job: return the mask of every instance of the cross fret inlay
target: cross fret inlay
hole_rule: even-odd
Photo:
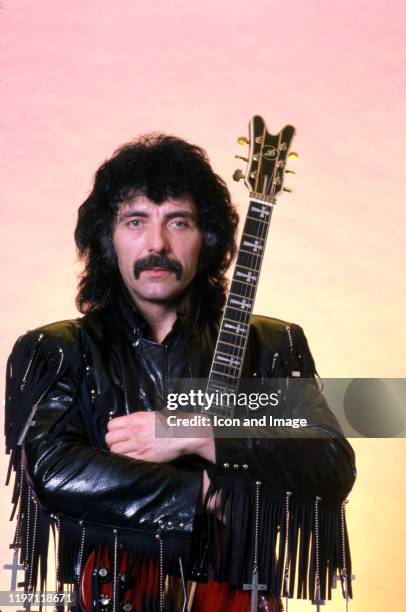
[[[257,280],[257,276],[253,275],[251,272],[247,273],[242,272],[237,269],[236,272],[236,276],[239,276],[246,279],[248,282],[252,283],[256,281]]]
[[[258,213],[260,218],[262,219],[270,215],[270,211],[265,208],[267,207],[263,206],[260,208],[254,207],[256,206],[251,206],[250,208],[250,212],[254,212]]]
[[[220,366],[223,363],[239,366],[242,360],[238,358],[233,356],[225,355],[217,350],[216,354],[215,361],[220,362]]]
[[[237,324],[233,319],[233,324],[232,324],[228,322],[224,323],[224,327],[233,331],[228,333],[232,333],[236,335],[240,335],[244,333],[247,327],[244,323],[238,322]]]
[[[259,240],[257,239],[256,239],[252,241],[244,239],[242,241],[242,246],[245,246],[252,250],[255,254],[257,251],[261,251],[263,250],[263,246],[259,244]]]

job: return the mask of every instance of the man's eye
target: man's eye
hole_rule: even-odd
[[[184,228],[188,226],[187,224],[188,223],[183,220],[175,220],[174,219],[173,224],[175,227],[176,228]]]
[[[128,225],[131,227],[135,227],[135,228],[140,226],[140,220],[138,219],[133,219],[129,221]]]

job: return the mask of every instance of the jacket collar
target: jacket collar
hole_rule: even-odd
[[[110,306],[112,313],[112,317],[116,325],[125,330],[125,333],[130,336],[132,342],[139,340],[148,343],[158,345],[153,336],[150,327],[136,307],[130,296],[128,291],[121,279],[119,285]],[[177,318],[171,330],[160,344],[169,348],[184,343],[193,333],[192,329],[188,334],[183,321],[182,313],[180,313]]]

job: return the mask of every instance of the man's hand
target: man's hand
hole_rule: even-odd
[[[140,460],[159,463],[169,462],[182,455],[189,454],[199,455],[209,461],[215,463],[215,449],[213,437],[191,438],[155,438],[155,418],[163,417],[162,413],[141,411],[112,419],[108,423],[108,431],[105,437],[106,443],[110,451]],[[221,505],[221,495],[212,498],[207,506],[208,512],[218,512]],[[207,472],[204,469],[202,487],[202,499],[205,498],[210,482]]]
[[[125,455],[132,458],[150,462],[163,463],[169,462],[185,454],[195,454],[215,463],[215,450],[213,437],[191,438],[168,438],[155,438],[155,419],[160,417],[160,413],[154,412],[141,411],[112,419],[108,423],[108,431],[105,438],[106,443],[111,452]]]

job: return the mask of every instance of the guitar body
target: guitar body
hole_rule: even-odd
[[[117,592],[118,610],[125,612],[138,612],[141,608],[143,598],[158,599],[158,591],[159,577],[157,564],[152,562],[134,563],[130,571],[128,564],[128,558],[124,552],[117,570]],[[95,609],[99,609],[106,612],[113,609],[113,589],[112,576],[113,572],[107,551],[98,549],[90,554],[83,569],[80,582],[80,606],[83,611],[89,612]]]
[[[250,592],[234,588],[226,583],[222,583],[210,581],[207,584],[198,584],[193,602],[192,612],[251,612],[251,596]],[[261,612],[277,612],[282,611],[277,599],[276,601],[274,597],[258,594],[258,610]]]
[[[133,569],[129,572],[127,555],[123,554],[118,570],[117,591],[117,610],[125,612],[141,612],[145,600],[158,601],[159,597],[158,593],[159,575],[157,563],[143,561],[133,565]],[[91,552],[87,560],[82,573],[80,584],[80,607],[83,612],[90,612],[96,609],[106,612],[113,609],[112,601],[113,595],[112,580],[112,570],[106,550]],[[250,592],[234,588],[228,584],[212,581],[206,583],[197,584],[187,608],[188,612],[251,612],[251,596]],[[258,599],[258,609],[262,612],[279,612],[281,608],[277,600],[272,597],[259,594]],[[184,609],[180,600],[179,611]]]

